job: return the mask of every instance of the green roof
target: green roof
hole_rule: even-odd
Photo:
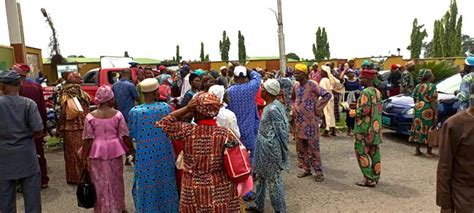
[[[134,61],[138,62],[140,64],[158,64],[162,62],[160,60],[145,58],[134,58]]]
[[[100,62],[100,58],[66,58],[67,62],[70,63],[98,63]],[[140,64],[158,64],[162,62],[160,60],[145,58],[134,58],[133,60],[139,63]],[[48,58],[44,58],[43,61],[45,64],[49,64],[50,63],[50,59]]]
[[[256,57],[247,57],[247,60],[279,60],[279,57],[277,56],[260,56]],[[288,58],[287,61],[290,62],[296,62],[297,60],[292,59]]]

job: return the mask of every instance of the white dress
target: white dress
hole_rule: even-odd
[[[224,107],[222,107],[219,112],[217,118],[217,125],[223,127],[225,127],[231,130],[237,137],[238,138],[240,138],[240,131],[237,123],[237,119],[236,116],[233,112],[229,110]]]
[[[326,124],[326,130],[330,130],[331,127],[336,127],[336,124],[334,112],[334,97],[331,97],[330,101],[327,104],[323,110]],[[327,92],[332,93],[333,87],[329,79],[327,78],[322,78],[320,82],[320,86],[327,91]]]

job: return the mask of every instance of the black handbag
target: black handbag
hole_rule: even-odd
[[[76,194],[77,198],[78,206],[86,209],[93,208],[95,203],[95,190],[94,186],[91,181],[91,179],[89,173],[87,169],[84,169],[82,173],[81,180],[77,188]]]

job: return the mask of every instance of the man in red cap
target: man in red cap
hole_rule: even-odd
[[[373,81],[376,76],[375,70],[366,70],[361,71],[361,83],[364,87],[364,89],[361,93],[357,103],[356,116],[356,124],[354,130],[354,143],[357,160],[364,177],[363,181],[357,183],[358,186],[367,187],[375,187],[379,180],[381,169],[381,156],[379,146],[382,142],[381,134],[382,118],[381,114],[382,112],[382,100],[381,93],[374,86]]]
[[[401,74],[401,70],[400,72],[401,65],[397,64],[392,64],[391,68],[391,72],[389,77],[388,80],[391,87],[389,91],[389,95],[390,97],[393,96],[400,94],[400,90]]]
[[[162,65],[160,65],[159,68],[160,74],[167,74],[166,66]]]
[[[21,77],[21,85],[19,95],[33,100],[36,104],[41,117],[44,128],[44,132],[46,132],[47,113],[44,99],[43,90],[41,86],[37,83],[31,80],[28,80],[27,77],[30,71],[30,67],[25,64],[15,64],[12,69],[18,73]],[[36,154],[37,153],[41,171],[41,183],[42,188],[47,188],[48,186],[49,179],[47,175],[47,165],[44,153],[43,145],[44,141],[44,137],[35,137]]]

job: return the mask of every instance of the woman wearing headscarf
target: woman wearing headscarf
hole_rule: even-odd
[[[209,88],[209,93],[216,95],[220,100],[223,105],[219,111],[218,115],[217,116],[217,122],[218,126],[226,127],[227,128],[233,131],[234,134],[239,138],[240,138],[240,131],[237,123],[237,119],[235,114],[231,111],[226,108],[227,106],[227,100],[225,92],[225,87],[221,85],[214,85]]]
[[[349,112],[354,112],[356,108],[357,99],[359,98],[362,88],[360,81],[355,75],[355,71],[353,69],[349,68],[348,69],[342,72],[341,77],[344,81],[343,84],[345,88],[346,91],[344,95],[344,99],[347,104],[345,111],[346,111],[346,116],[347,136],[351,136],[355,126],[355,120],[354,115]],[[346,74],[348,78],[346,80],[344,77],[345,73]]]
[[[419,156],[423,154],[420,149],[421,145],[428,143],[428,133],[432,128],[436,127],[437,121],[438,110],[437,109],[437,97],[438,95],[435,83],[433,85],[434,76],[431,70],[427,69],[422,69],[419,73],[418,78],[421,82],[416,86],[412,97],[414,98],[415,105],[413,114],[414,116],[412,127],[411,126],[409,141],[417,144],[415,156]],[[429,157],[433,157],[432,148],[428,146],[427,150],[427,154]]]
[[[156,126],[161,127],[168,135],[173,140],[181,140],[185,144],[184,155],[184,171],[180,201],[180,212],[240,212],[240,204],[237,189],[237,185],[230,180],[227,175],[224,166],[223,149],[227,140],[239,140],[226,128],[217,126],[217,121],[214,119],[218,114],[222,106],[219,98],[211,93],[198,93],[188,105],[172,113],[157,123]],[[197,125],[179,121],[186,113],[193,113]]]
[[[381,93],[374,86],[374,80],[376,77],[376,71],[371,69],[364,69],[360,74],[361,84],[365,87],[357,101],[356,116],[355,115],[356,123],[354,130],[354,145],[356,156],[359,166],[364,178],[361,182],[355,184],[362,187],[375,187],[379,182],[381,171],[381,154],[379,146],[383,142],[381,134],[382,112],[382,104]]]
[[[96,200],[94,208],[94,212],[100,213],[104,212],[121,212],[125,210],[125,200],[123,170],[123,155],[127,152],[133,156],[134,152],[133,146],[129,137],[129,131],[124,117],[121,112],[112,108],[115,101],[112,89],[108,86],[101,86],[97,91],[95,97],[95,101],[98,106],[97,110],[87,114],[84,124],[84,129],[82,137],[84,144],[82,152],[82,158],[85,165],[88,161],[91,176],[91,180],[94,185],[96,193]]]
[[[185,93],[181,102],[181,107],[183,107],[187,105],[190,102],[194,95],[200,91],[202,85],[201,84],[201,80],[199,75],[195,73],[191,73],[189,76],[189,81],[191,85],[191,89],[190,89]]]
[[[81,173],[85,167],[82,162],[78,152],[82,145],[82,137],[85,117],[89,112],[90,98],[88,94],[81,89],[80,85],[82,81],[80,73],[70,73],[67,77],[66,84],[60,92],[60,101],[61,109],[58,124],[58,133],[64,140],[64,151],[66,175],[66,180],[68,184],[79,184]],[[73,101],[67,101],[76,98],[84,111],[75,117],[68,116],[66,112],[68,107],[74,107],[69,105]]]
[[[323,111],[324,113],[325,127],[325,131],[324,132],[321,136],[325,137],[329,137],[329,131],[331,131],[331,136],[336,136],[336,120],[334,114],[334,96],[333,96],[325,107]],[[329,91],[333,91],[333,84],[334,76],[332,75],[330,67],[323,65],[321,68],[322,72],[321,73],[321,77],[320,85],[324,90]]]
[[[173,84],[173,80],[170,74],[161,74],[158,79],[160,86],[159,88],[160,94],[159,100],[167,102],[170,101],[171,93],[171,85]]]

